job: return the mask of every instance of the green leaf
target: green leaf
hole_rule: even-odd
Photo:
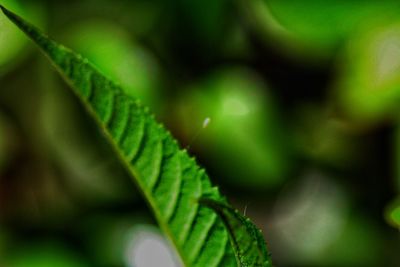
[[[285,42],[292,42],[298,45],[304,45],[308,48],[307,51],[313,51],[323,56],[328,56],[336,53],[338,46],[362,28],[369,28],[379,21],[386,20],[397,21],[399,9],[398,1],[391,0],[383,1],[365,1],[361,6],[359,1],[351,0],[339,2],[335,0],[319,1],[312,0],[298,1],[258,0],[251,1],[259,4],[254,7],[265,7],[273,17],[273,21],[276,23],[275,28],[280,27],[286,34],[281,37],[286,37]],[[260,23],[270,23],[267,19]]]
[[[390,213],[390,219],[392,220],[393,224],[398,225],[396,226],[400,227],[400,206],[399,206],[395,208],[393,208],[393,209]]]
[[[216,212],[224,223],[229,232],[231,243],[238,261],[241,267],[255,266],[266,267],[271,267],[272,265],[262,233],[249,219],[239,213],[239,211],[234,209],[224,202],[219,202],[212,198],[204,197],[200,199],[200,203],[208,207]]]
[[[386,209],[385,214],[386,219],[388,223],[395,227],[400,229],[400,198],[397,198],[397,199],[391,202]]]
[[[198,200],[204,196],[218,203],[226,203],[225,198],[221,196],[217,188],[212,186],[207,175],[185,151],[180,149],[176,141],[164,127],[156,122],[154,118],[142,104],[123,93],[121,88],[105,77],[85,59],[53,41],[43,34],[38,29],[10,11],[0,6],[5,15],[32,39],[41,49],[72,88],[75,93],[96,121],[122,162],[131,173],[152,209],[161,227],[174,243],[182,259],[186,266],[212,267],[217,266],[226,267],[239,265],[229,241],[229,233],[237,236],[240,232],[228,232],[223,222],[217,214],[205,206],[199,204]],[[252,244],[243,243],[236,245],[251,248]],[[246,221],[245,229],[250,229],[250,222]],[[242,242],[247,242],[252,237],[244,238]],[[258,239],[256,246],[260,244]]]

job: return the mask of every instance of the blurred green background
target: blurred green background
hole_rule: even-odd
[[[106,75],[123,86],[127,94],[140,98],[173,133],[179,141],[208,171],[213,180],[239,210],[252,218],[265,234],[276,266],[314,267],[333,266],[400,266],[400,58],[400,2],[393,0],[380,1],[334,0],[322,1],[230,0],[0,0],[2,4],[33,22],[55,39],[87,57]],[[70,266],[128,267],[179,266],[174,250],[159,231],[149,210],[135,186],[92,121],[47,61],[13,25],[0,14],[0,267],[59,267]]]

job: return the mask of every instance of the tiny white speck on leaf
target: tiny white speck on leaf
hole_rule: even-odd
[[[211,120],[208,116],[206,119],[205,117],[205,121],[204,119],[202,127],[205,128],[208,126]]]

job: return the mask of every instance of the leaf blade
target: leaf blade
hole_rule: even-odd
[[[235,256],[229,241],[229,235],[222,220],[210,209],[198,203],[198,199],[207,196],[211,196],[215,202],[225,202],[217,188],[212,186],[206,173],[185,151],[180,149],[176,141],[162,125],[158,124],[147,108],[138,101],[124,94],[121,88],[103,75],[85,59],[47,37],[38,29],[7,9],[0,5],[2,12],[35,42],[66,81],[102,130],[121,161],[131,173],[152,209],[161,227],[174,243],[186,266],[203,266],[212,267],[223,266],[230,267],[237,266]]]

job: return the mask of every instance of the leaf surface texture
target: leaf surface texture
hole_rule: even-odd
[[[219,203],[226,203],[225,199],[219,192],[217,188],[212,186],[207,175],[188,154],[185,150],[181,150],[176,141],[164,127],[156,122],[153,115],[140,102],[125,94],[121,88],[103,75],[84,58],[52,40],[35,27],[2,6],[3,13],[34,41],[49,59],[73,90],[82,103],[95,120],[118,155],[121,161],[131,173],[153,211],[160,226],[175,245],[185,266],[204,267],[230,267],[238,266],[237,258],[230,243],[229,232],[220,216],[207,206],[199,204],[199,199],[205,196]]]

